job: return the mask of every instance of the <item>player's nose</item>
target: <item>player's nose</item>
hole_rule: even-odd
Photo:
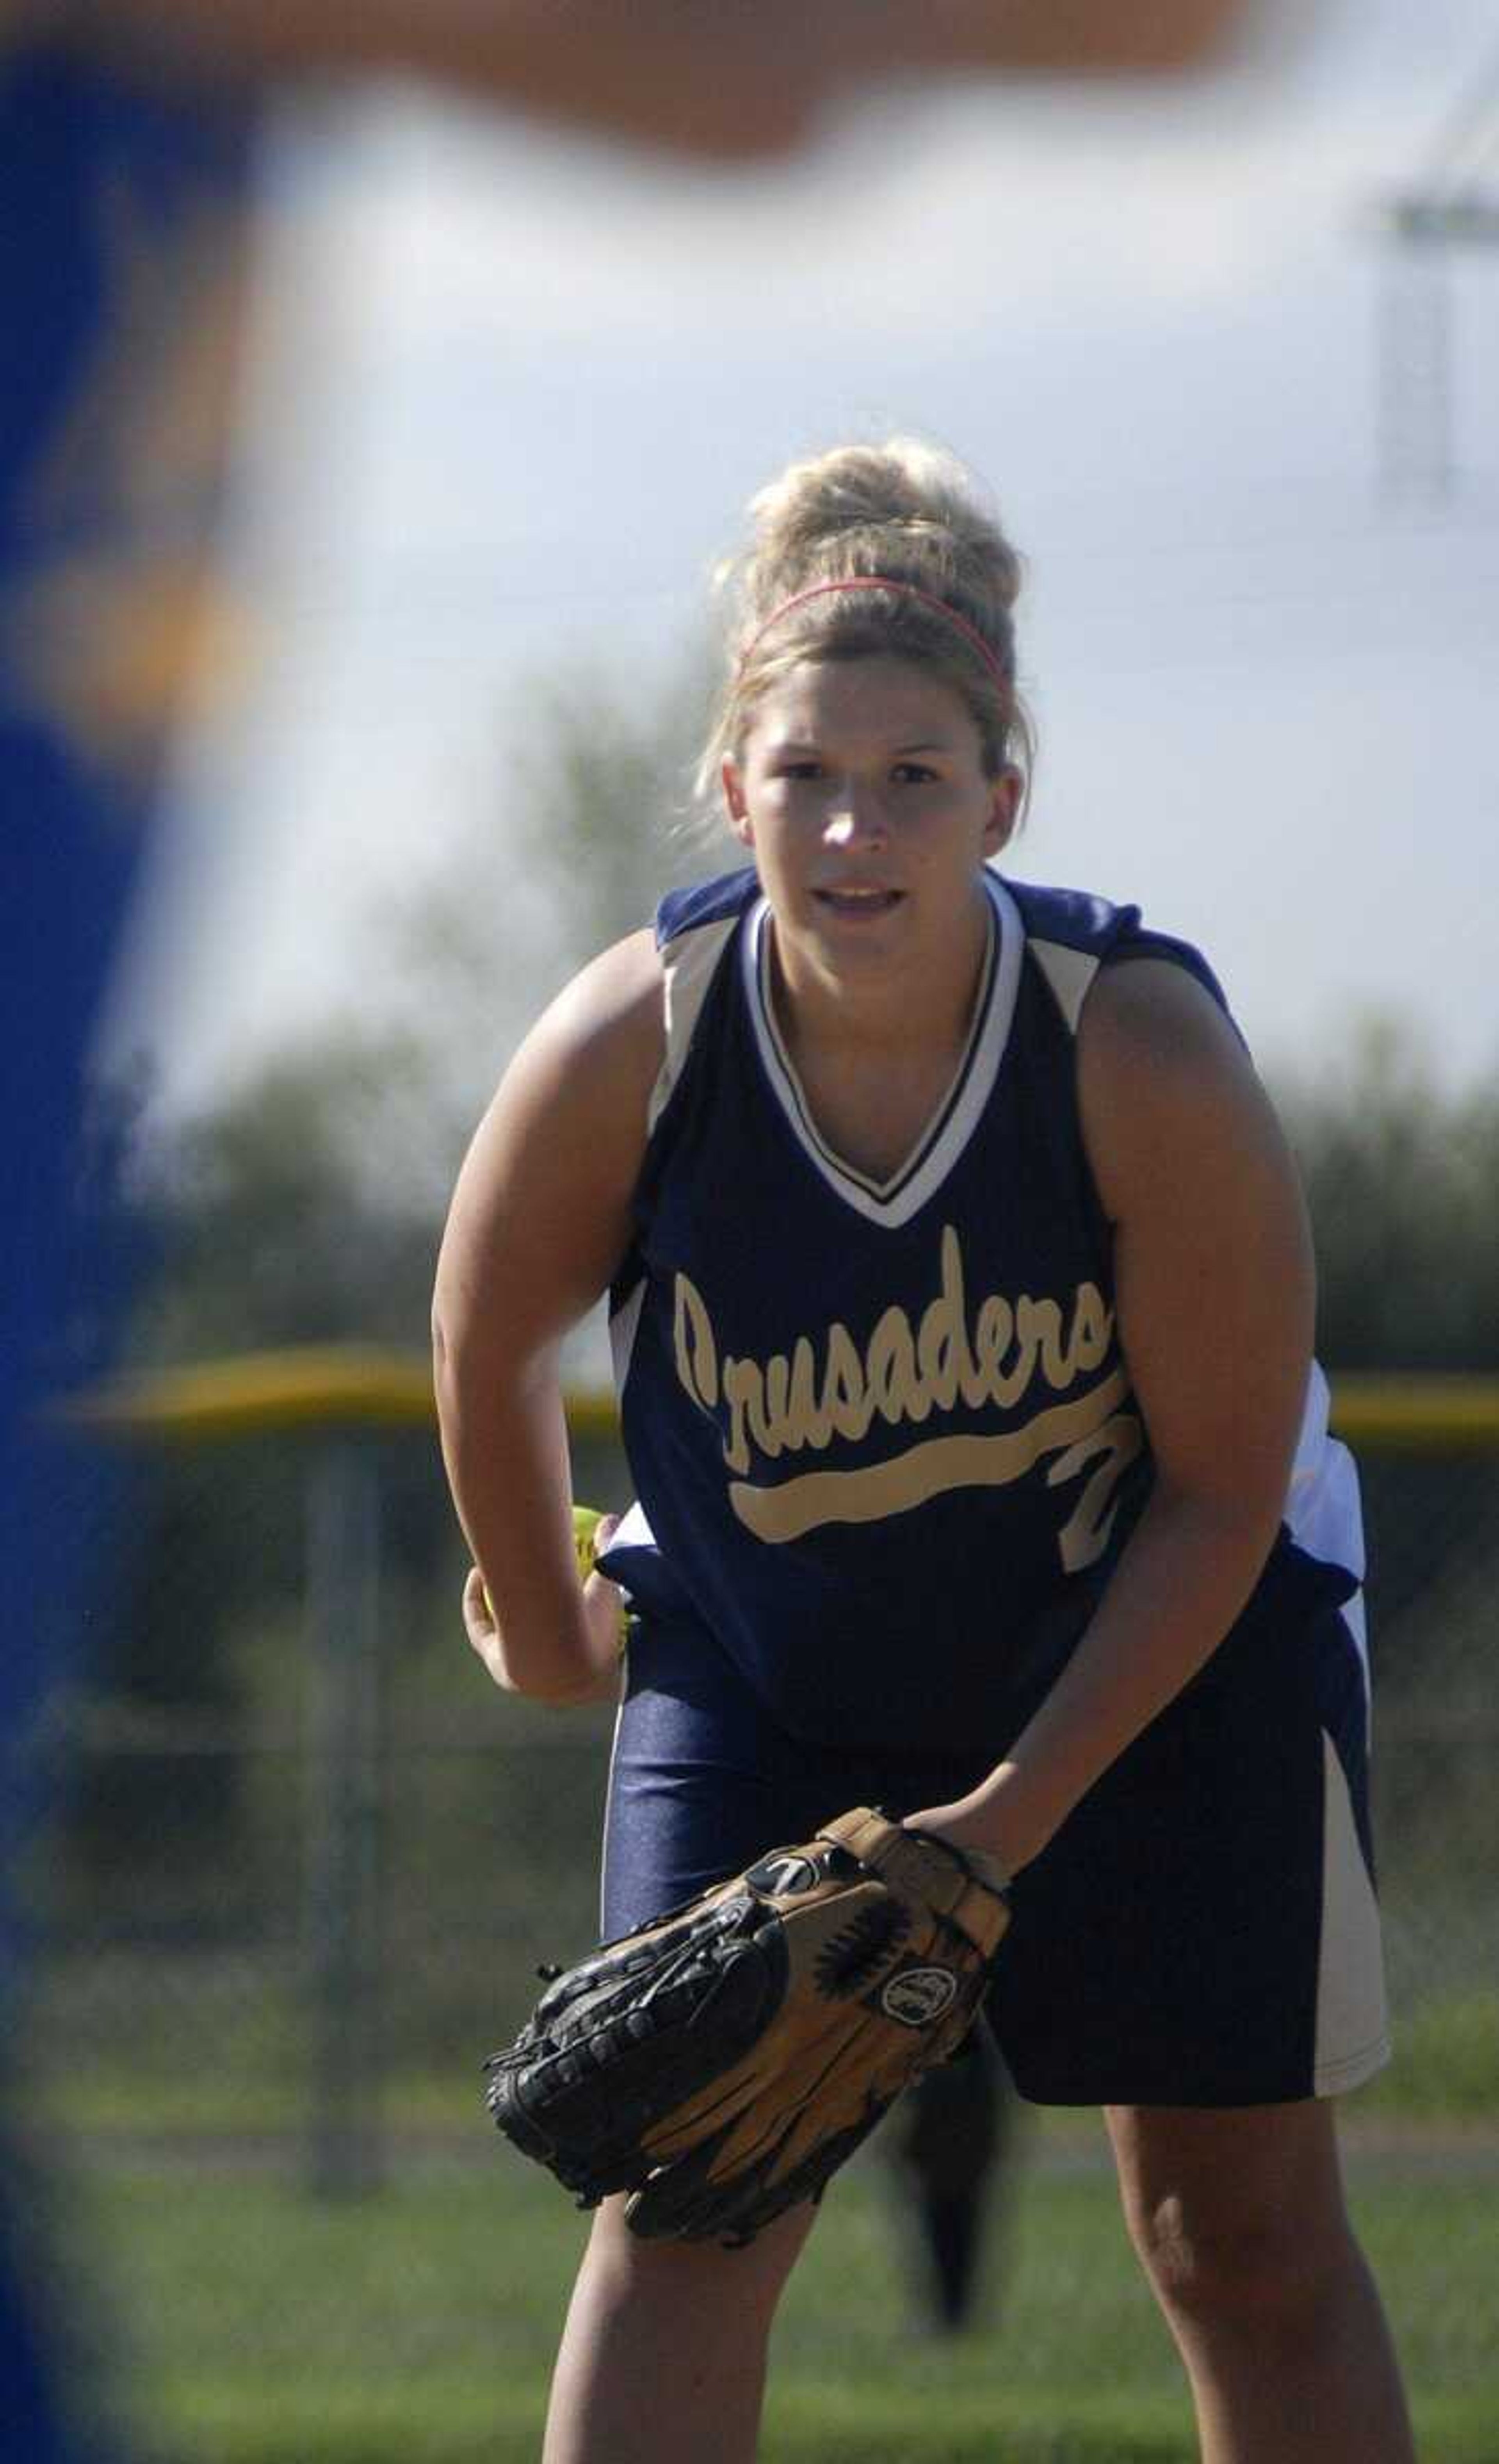
[[[824,825],[825,844],[838,848],[882,843],[888,831],[882,799],[855,780],[841,781],[829,800]]]

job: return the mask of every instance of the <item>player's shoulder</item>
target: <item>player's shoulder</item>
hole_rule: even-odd
[[[653,1120],[666,1091],[678,1076],[709,989],[739,922],[761,895],[754,870],[743,869],[666,893],[651,924],[610,946],[579,973],[552,1004],[538,1030],[549,1055],[573,1069],[583,1066],[627,1101],[644,1089]]]
[[[1141,954],[1130,963],[1102,968],[1084,1011],[1078,1033],[1078,1095],[1085,1139],[1099,1190],[1116,1217],[1132,1192],[1135,1208],[1173,1202],[1183,1156],[1219,1155],[1225,1142],[1249,1149],[1264,1140],[1269,1108],[1242,1037],[1221,1000],[1197,975],[1167,958]]]
[[[1226,1071],[1235,1076],[1248,1066],[1245,1044],[1219,996],[1194,973],[1167,958],[1142,954],[1131,963],[1102,968],[1089,999],[1078,1034],[1081,1067],[1120,1077],[1148,1071],[1158,1086],[1190,1094],[1195,1087],[1209,1092]]]
[[[575,975],[559,998],[559,1005],[581,1021],[606,1023],[631,1015],[658,995],[662,978],[661,954],[652,929],[644,926],[605,948]]]
[[[1091,1151],[1149,1133],[1159,1142],[1193,1141],[1209,1126],[1255,1099],[1253,1067],[1212,964],[1193,943],[1146,922],[1140,908],[1078,891],[1005,880],[1025,932],[1027,957],[1045,978],[1076,1042],[1079,1095]]]
[[[1048,982],[1068,1024],[1077,1033],[1086,1012],[1091,1023],[1117,1007],[1124,1013],[1149,1015],[1159,998],[1170,1011],[1183,999],[1189,1009],[1204,1000],[1226,1018],[1228,1004],[1209,960],[1192,943],[1146,923],[1138,905],[1118,903],[1084,891],[1036,885],[1005,878],[1003,886],[1014,903],[1024,930],[1027,957]]]
[[[1135,903],[1120,903],[1085,891],[1032,884],[1005,877],[1003,885],[1018,909],[1029,947],[1042,958],[1049,949],[1062,950],[1110,970],[1138,960],[1159,960],[1198,981],[1221,1006],[1227,1006],[1223,989],[1209,961],[1193,943],[1146,920]]]
[[[648,1089],[661,1065],[664,1044],[662,959],[650,927],[631,934],[594,957],[556,996],[528,1036],[521,1057],[531,1069],[587,1082],[624,1101],[634,1085]]]
[[[1098,895],[1077,889],[1042,885],[1003,875],[1003,886],[1018,910],[1029,941],[1055,944],[1100,957],[1140,927],[1141,912],[1137,905],[1119,905]]]

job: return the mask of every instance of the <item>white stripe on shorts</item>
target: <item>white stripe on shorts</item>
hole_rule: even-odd
[[[1387,2062],[1391,2050],[1384,1993],[1380,1925],[1375,1894],[1359,1842],[1346,1778],[1333,1741],[1324,1734],[1325,1804],[1322,1924],[1318,1969],[1313,2092],[1318,2098],[1334,2095],[1356,2086]]]

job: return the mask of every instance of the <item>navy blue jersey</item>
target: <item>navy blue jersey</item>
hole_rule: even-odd
[[[668,898],[659,913],[669,1042],[636,1201],[633,1240],[611,1298],[625,1441],[642,1508],[616,1542],[615,1569],[644,1608],[692,1607],[785,1728],[807,1739],[932,1751],[978,1742],[999,1753],[1048,1688],[1089,1617],[1152,1483],[1151,1454],[1115,1329],[1111,1239],[1085,1155],[1076,1103],[1074,1032],[1089,985],[1101,965],[1165,957],[1223,998],[1198,953],[1142,927],[1137,910],[987,875],[993,928],[966,1047],[945,1098],[902,1168],[883,1183],[851,1169],[820,1137],[777,1026],[769,987],[768,910],[749,870]],[[1332,1595],[1351,1595],[1358,1568],[1351,1465],[1325,1437],[1326,1388],[1315,1378],[1297,1477],[1335,1541]],[[1273,1573],[1326,1603],[1328,1572],[1286,1531]],[[1328,1479],[1341,1501],[1328,1521]]]

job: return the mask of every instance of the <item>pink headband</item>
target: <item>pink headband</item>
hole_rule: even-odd
[[[814,585],[783,601],[760,626],[740,656],[738,671],[741,676],[765,634],[785,615],[810,601],[828,594],[873,589],[883,590],[920,603],[938,613],[968,641],[1002,686],[1008,690],[1011,680],[996,652],[968,620],[938,597],[919,587],[887,577],[874,575],[849,577]]]

